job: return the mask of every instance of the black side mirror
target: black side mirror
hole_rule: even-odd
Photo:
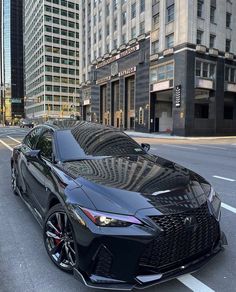
[[[31,151],[27,151],[25,154],[25,158],[26,156],[27,161],[33,161],[38,162],[40,159],[41,161],[40,150],[29,150]]]
[[[143,151],[144,149],[147,153],[150,149],[150,144],[146,143],[141,143],[141,147],[143,148]]]

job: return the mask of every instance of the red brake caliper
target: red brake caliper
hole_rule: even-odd
[[[60,244],[61,240],[62,239],[54,239],[55,243],[56,246]],[[60,237],[60,232],[57,232],[56,230],[56,234]],[[57,229],[60,230],[58,225],[57,224]]]

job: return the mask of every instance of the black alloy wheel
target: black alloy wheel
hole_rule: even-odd
[[[12,166],[11,169],[11,184],[13,192],[15,195],[18,195],[17,190],[17,185],[16,172],[14,166]]]
[[[47,252],[51,259],[57,267],[64,271],[71,272],[73,268],[76,264],[76,247],[74,241],[74,237],[73,233],[72,226],[66,213],[61,204],[57,204],[50,209],[46,217],[44,225],[44,241]]]

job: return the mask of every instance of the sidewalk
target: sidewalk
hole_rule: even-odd
[[[227,139],[236,139],[236,136],[218,136],[200,137],[191,137],[177,136],[166,133],[146,133],[131,131],[125,131],[125,133],[132,137],[143,138],[163,139],[186,140],[208,140]]]

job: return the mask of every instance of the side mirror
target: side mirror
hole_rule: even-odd
[[[37,161],[41,160],[40,154],[40,150],[30,150],[29,152],[28,150],[25,154],[25,158],[26,156],[27,161],[32,161],[39,162]]]
[[[143,151],[144,149],[147,153],[150,149],[150,144],[146,143],[141,143],[141,147],[143,148]]]

